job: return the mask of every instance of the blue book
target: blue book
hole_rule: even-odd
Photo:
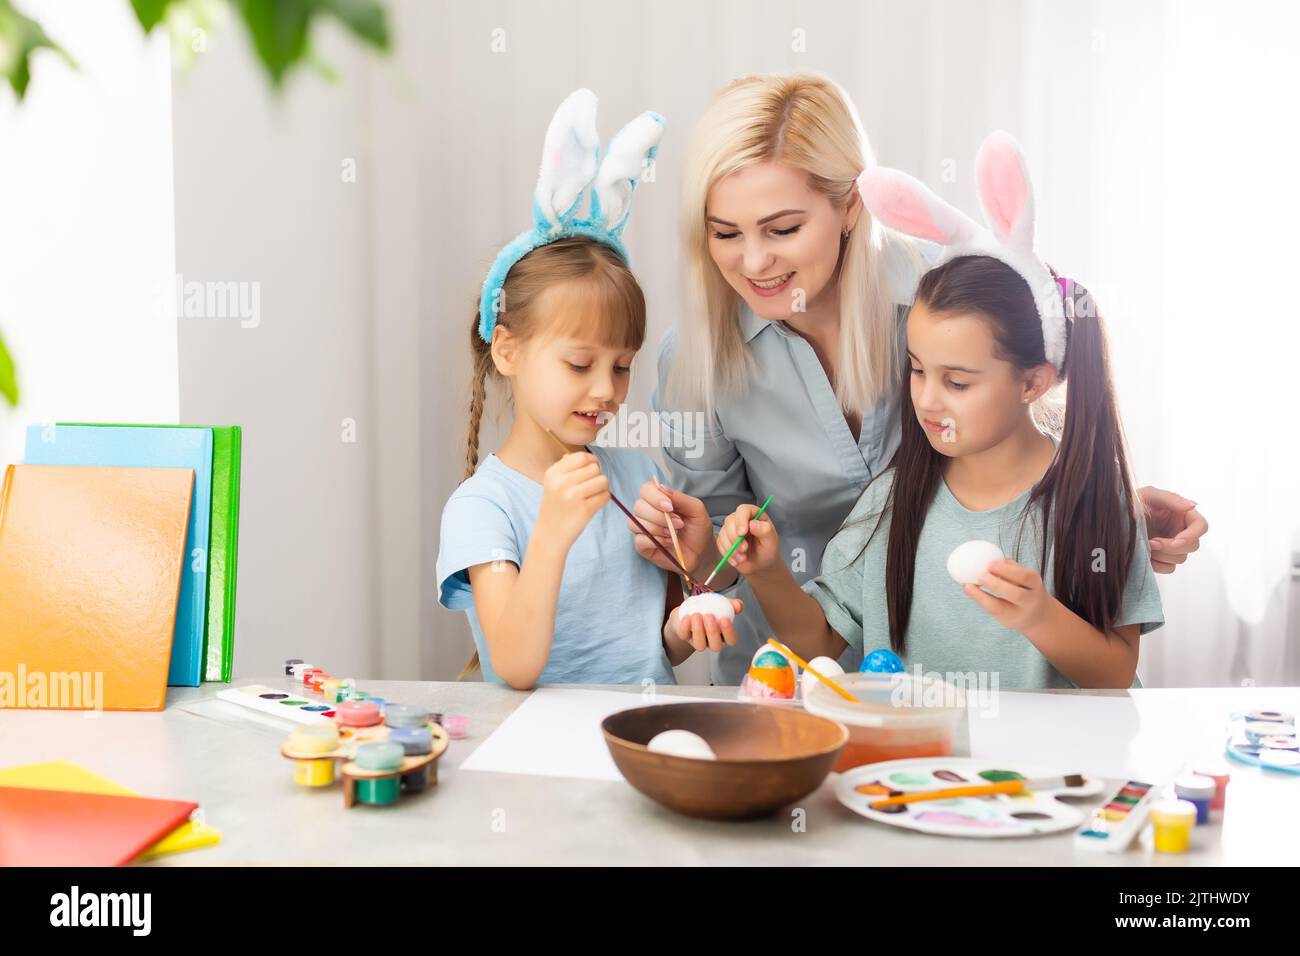
[[[213,455],[213,436],[210,428],[101,427],[68,425],[28,427],[25,452],[27,464],[85,466],[191,468],[195,473],[195,484],[186,542],[186,558],[182,571],[169,670],[168,685],[199,686],[205,633]]]

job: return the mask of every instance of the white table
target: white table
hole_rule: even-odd
[[[865,821],[834,800],[831,778],[803,801],[805,830],[794,832],[788,810],[762,821],[735,823],[701,821],[677,816],[623,783],[460,770],[464,759],[528,694],[478,683],[373,681],[360,684],[377,696],[468,716],[470,738],[453,741],[439,763],[437,786],[391,806],[344,809],[338,786],[313,791],[293,784],[291,764],[277,752],[289,723],[211,719],[183,709],[214,696],[223,685],[171,689],[161,713],[0,712],[0,767],[57,759],[69,760],[146,795],[197,801],[224,836],[220,845],[156,859],[155,865],[271,864],[413,864],[458,865],[528,864],[935,865],[1115,865],[1290,864],[1300,863],[1300,778],[1235,765],[1225,822],[1197,831],[1197,849],[1185,856],[1154,855],[1147,836],[1124,855],[1076,852],[1070,834],[1002,840],[964,840],[923,835]],[[1119,774],[1172,767],[1221,745],[1226,715],[1236,709],[1284,709],[1300,713],[1300,688],[1253,688],[1059,693],[1060,697],[1101,696],[1129,698],[1134,719],[1092,730],[1078,725],[1080,709],[1062,701],[1060,769],[1082,769],[1101,736],[1125,763]],[[993,732],[1005,746],[1033,736],[1040,740],[1046,728],[1018,726],[1009,691],[1005,712],[974,737],[977,743]],[[660,688],[661,694],[732,698],[734,688]],[[285,684],[285,677],[236,682]]]

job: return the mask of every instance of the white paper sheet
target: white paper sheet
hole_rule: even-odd
[[[604,718],[619,711],[654,704],[697,702],[711,699],[707,698],[661,695],[651,698],[635,693],[542,687],[536,690],[492,732],[469,756],[458,769],[614,781],[623,779],[609,754],[600,726]]]

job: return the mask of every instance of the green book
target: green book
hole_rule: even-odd
[[[240,426],[144,425],[135,427],[210,427],[213,435],[213,458],[207,604],[201,674],[203,680],[229,682],[232,675],[236,596],[242,435]],[[115,427],[107,423],[79,423],[66,424]]]

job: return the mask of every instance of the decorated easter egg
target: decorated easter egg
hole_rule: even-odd
[[[819,656],[809,662],[809,670],[805,670],[801,676],[801,690],[804,698],[806,699],[814,686],[819,682],[817,677],[810,672],[815,670],[824,676],[831,677],[844,674],[844,670],[836,660],[825,656]]]
[[[701,594],[693,595],[685,599],[680,607],[679,614],[679,619],[696,614],[704,615],[712,614],[719,620],[734,620],[734,610],[730,600],[720,594],[712,592],[707,592]]]
[[[706,740],[698,734],[683,729],[674,729],[660,732],[648,742],[647,748],[653,752],[706,760],[716,760],[716,755]]]
[[[1004,559],[1003,551],[994,543],[982,540],[971,540],[960,545],[952,551],[947,560],[947,569],[951,577],[959,584],[977,583],[986,571],[991,562]]]
[[[793,700],[796,694],[797,682],[795,668],[785,656],[770,646],[764,646],[759,648],[751,662],[750,668],[741,683],[741,696],[762,699],[778,699]]]
[[[877,649],[866,656],[860,666],[859,671],[863,673],[900,673],[904,671],[904,667],[900,658],[893,651],[886,649]]]

